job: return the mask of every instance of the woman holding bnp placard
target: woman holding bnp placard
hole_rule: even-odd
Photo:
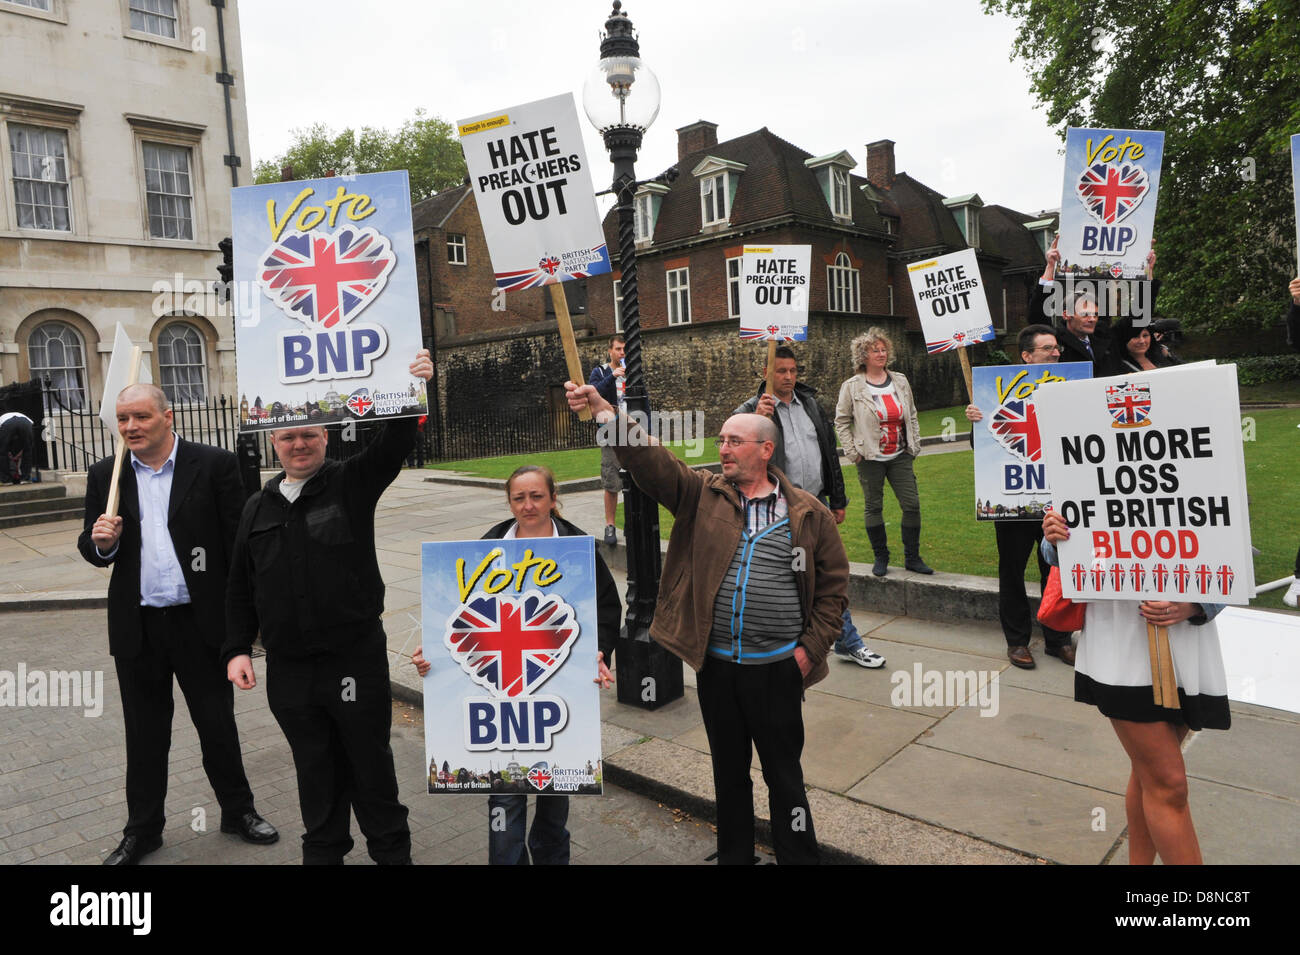
[[[1130,864],[1152,865],[1157,854],[1164,864],[1199,864],[1203,862],[1188,803],[1188,788],[1181,744],[1189,730],[1228,729],[1230,724],[1226,677],[1214,618],[1223,607],[1215,604],[1148,600],[1140,601],[1086,601],[1084,624],[1078,635],[1075,668],[1075,700],[1097,706],[1110,721],[1132,764],[1125,800],[1128,825]],[[1178,686],[1178,709],[1163,707],[1154,703],[1147,624],[1167,628]],[[1046,513],[1043,523],[1045,557],[1052,565],[1059,563],[1054,545],[1070,536],[1065,520],[1056,512]]]
[[[887,368],[894,358],[894,345],[883,329],[872,327],[849,343],[856,375],[842,384],[836,405],[835,430],[850,462],[855,463],[863,493],[866,532],[874,552],[873,574],[881,578],[887,574],[889,553],[883,515],[883,486],[887,479],[902,510],[901,529],[907,571],[930,575],[934,572],[919,556],[920,502],[912,462],[921,451],[918,416],[908,378]]]
[[[533,825],[525,840],[527,796],[502,794],[489,796],[489,863],[495,865],[524,865],[533,864],[567,865],[570,857],[570,836],[567,830],[568,795],[538,795]],[[517,539],[589,535],[560,516],[554,476],[547,467],[527,464],[517,469],[506,482],[507,500],[513,517],[491,527],[481,539]],[[595,557],[597,596],[598,675],[594,681],[604,689],[614,681],[605,661],[611,658],[623,610],[612,575],[597,550]],[[417,647],[411,659],[422,678],[432,666],[423,656],[421,647]],[[497,824],[503,816],[504,826]]]

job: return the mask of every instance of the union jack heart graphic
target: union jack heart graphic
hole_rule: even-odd
[[[544,256],[539,260],[538,267],[549,275],[554,275],[560,266],[560,260],[553,256]]]
[[[580,632],[574,609],[555,596],[545,596],[537,591],[527,591],[518,598],[475,593],[448,617],[444,635],[444,645],[471,680],[498,698],[513,698],[532,694],[563,664]]]
[[[527,774],[527,778],[534,788],[539,791],[544,790],[550,785],[552,778],[552,773],[548,763],[543,761],[535,764],[530,768]]]
[[[1129,162],[1118,166],[1104,163],[1096,163],[1083,171],[1076,185],[1076,195],[1092,217],[1105,225],[1114,225],[1126,218],[1140,205],[1149,188],[1147,173],[1139,164]]]
[[[1009,399],[996,409],[990,420],[989,430],[1006,450],[1022,460],[1032,463],[1038,462],[1041,457],[1041,441],[1036,416],[1036,405],[1024,399]]]
[[[269,299],[289,317],[310,327],[332,328],[351,321],[382,293],[397,258],[388,239],[372,228],[360,228],[348,226],[331,233],[319,231],[287,233],[270,246],[259,259],[257,282]]]

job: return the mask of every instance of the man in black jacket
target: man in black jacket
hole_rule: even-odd
[[[786,345],[776,348],[773,375],[774,394],[764,394],[767,370],[755,396],[736,408],[732,414],[758,413],[771,418],[777,426],[778,442],[770,463],[786,475],[792,483],[814,495],[831,510],[837,525],[845,519],[847,501],[834,433],[817,403],[816,390],[798,381],[798,364],[793,350]],[[843,613],[843,629],[833,648],[838,656],[867,668],[883,667],[886,659],[866,648],[846,606]]]
[[[352,847],[349,816],[354,810],[371,858],[381,865],[410,863],[410,837],[406,808],[400,803],[390,741],[391,698],[385,633],[381,624],[385,590],[375,550],[374,511],[381,495],[397,476],[416,439],[416,418],[390,420],[368,448],[342,463],[325,459],[325,430],[319,426],[275,430],[271,439],[285,470],[247,501],[236,536],[227,597],[228,635],[222,651],[230,681],[243,690],[256,685],[249,652],[259,629],[267,654],[269,704],[293,751],[304,827],[303,864],[340,864]],[[428,350],[421,350],[410,367],[411,374],[429,381],[433,370]]]
[[[121,843],[104,864],[134,864],[161,845],[173,709],[172,674],[177,678],[199,736],[205,770],[221,807],[221,829],[255,843],[274,843],[279,834],[257,814],[243,767],[233,709],[233,694],[218,655],[225,633],[225,589],[227,572],[244,495],[233,453],[180,439],[172,432],[173,416],[165,394],[154,385],[135,385],[121,391],[116,403],[119,431],[131,452],[122,466],[119,515],[109,517],[105,512],[115,458],[106,458],[89,469],[83,530],[77,548],[91,565],[113,567],[108,600],[109,644],[119,681],[126,732],[128,820]]]

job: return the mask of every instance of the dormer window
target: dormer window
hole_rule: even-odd
[[[836,153],[805,160],[805,167],[814,173],[833,217],[838,220],[847,221],[852,219],[851,187],[850,170],[856,166],[856,162],[847,150]]]
[[[702,228],[716,227],[728,225],[740,174],[745,170],[746,166],[740,163],[709,156],[696,166],[692,173],[699,180]]]
[[[979,225],[979,210],[983,207],[983,202],[977,194],[968,195],[944,199],[943,203],[951,212],[968,245],[973,248],[978,248],[980,244]]]
[[[712,176],[701,180],[702,224],[706,226],[726,221],[729,215],[728,204],[728,176],[725,172],[716,176]]]
[[[831,172],[832,214],[838,217],[851,217],[849,182],[849,174],[847,170],[834,168]]]
[[[637,244],[648,244],[652,241],[656,222],[663,197],[669,188],[659,183],[650,182],[643,185],[638,191],[633,200],[634,221],[634,239]]]

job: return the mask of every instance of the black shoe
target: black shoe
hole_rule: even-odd
[[[250,810],[238,816],[233,822],[223,817],[220,828],[223,833],[237,833],[244,841],[255,844],[270,844],[276,842],[279,837],[278,831],[254,811]]]
[[[608,546],[612,548],[617,546],[616,527],[612,525],[606,525],[604,533],[604,543]]]
[[[137,865],[143,857],[159,849],[162,845],[162,837],[146,838],[132,835],[124,837],[114,851],[104,860],[103,865]]]
[[[887,544],[887,533],[883,525],[872,527],[867,527],[866,532],[874,554],[874,561],[872,569],[872,574],[877,577],[882,577],[886,576],[888,568],[889,552]]]
[[[905,569],[911,572],[930,575],[935,572],[922,560],[919,551],[920,526],[900,526],[901,534],[904,544],[905,559],[904,564]]]

